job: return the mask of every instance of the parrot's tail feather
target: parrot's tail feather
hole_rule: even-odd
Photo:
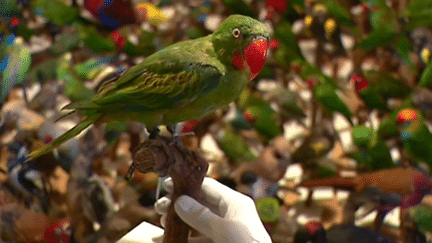
[[[75,112],[77,111],[75,110],[72,111],[67,113],[61,116],[54,121],[56,122],[74,113]]]
[[[329,178],[325,178],[307,181],[301,183],[300,186],[305,187],[321,187],[325,186],[330,187],[341,187],[354,188],[356,184],[356,182],[355,178],[348,178],[336,177],[333,177]]]
[[[89,126],[95,121],[103,115],[104,114],[94,114],[89,116],[84,120],[71,129],[43,147],[37,150],[30,153],[28,158],[27,161],[32,160],[38,157],[51,151],[78,134],[83,130]]]
[[[63,110],[69,110],[73,109],[82,110],[96,110],[101,107],[93,103],[89,102],[75,102],[67,105],[60,109]]]

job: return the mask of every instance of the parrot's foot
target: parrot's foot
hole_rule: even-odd
[[[150,129],[149,130],[149,135],[148,139],[154,139],[159,135],[160,131],[161,130],[157,127],[155,126]],[[132,177],[135,170],[135,165],[132,163],[130,166],[128,171],[126,175],[125,176],[125,180],[129,181]]]

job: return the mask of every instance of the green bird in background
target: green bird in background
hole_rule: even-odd
[[[353,127],[351,132],[352,138],[354,142],[359,148],[357,152],[351,155],[352,159],[353,158],[360,164],[361,168],[367,171],[372,171],[382,169],[395,167],[396,165],[393,161],[388,147],[383,139],[379,137],[377,131],[363,125],[358,125],[360,126]]]
[[[95,95],[93,90],[86,87],[81,79],[73,71],[72,53],[67,53],[60,57],[57,66],[57,78],[63,81],[64,85],[64,89],[65,95],[69,97],[72,102],[79,101],[89,101]]]
[[[243,114],[245,118],[251,125],[255,129],[261,134],[265,136],[267,139],[271,139],[283,133],[282,127],[279,124],[277,120],[277,112],[267,106],[262,105],[260,106],[251,106],[246,109]]]
[[[201,38],[176,43],[149,56],[141,63],[129,69],[117,78],[104,83],[95,97],[88,102],[71,104],[64,108],[82,112],[87,118],[70,130],[44,147],[30,154],[31,159],[35,158],[50,151],[72,137],[76,135],[94,122],[125,121],[139,121],[150,127],[162,124],[167,125],[189,120],[200,118],[230,103],[239,96],[250,80],[254,79],[259,73],[263,67],[266,59],[270,31],[265,25],[258,21],[249,17],[238,15],[232,15],[223,21],[214,33]]]
[[[398,113],[397,118],[398,128],[401,138],[403,144],[406,150],[416,159],[422,161],[426,163],[430,166],[432,166],[432,136],[428,128],[424,122],[423,118],[420,112],[414,109],[403,109]]]
[[[307,79],[306,81],[308,84],[318,102],[328,111],[332,113],[335,111],[341,113],[352,125],[352,113],[340,96],[338,94],[335,87],[330,83],[320,76],[316,77],[315,76]]]
[[[395,78],[390,74],[374,70],[364,71],[365,72],[358,71],[354,72],[349,78],[350,82],[354,83],[355,89],[366,105],[372,109],[377,109],[385,111],[389,110],[387,106],[387,99],[392,98],[406,98],[411,92],[411,88],[400,80]]]

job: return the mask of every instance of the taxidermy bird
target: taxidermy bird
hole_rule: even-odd
[[[31,159],[37,157],[50,151],[95,122],[124,121],[138,121],[144,123],[149,128],[160,124],[169,125],[188,120],[200,118],[232,102],[243,90],[247,86],[248,82],[256,77],[263,67],[266,59],[270,32],[266,26],[258,21],[249,17],[238,15],[232,15],[223,21],[214,33],[201,38],[176,43],[149,56],[142,62],[126,71],[119,77],[103,84],[97,94],[88,102],[70,104],[64,108],[76,111],[81,111],[87,118],[70,130],[44,147],[30,154]]]

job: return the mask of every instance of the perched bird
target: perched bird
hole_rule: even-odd
[[[294,237],[294,243],[304,243],[308,242],[315,243],[378,243],[395,243],[395,241],[388,238],[379,233],[379,232],[359,227],[352,225],[336,225],[328,230],[324,229],[322,223],[312,221],[307,223],[304,227],[297,231]]]
[[[6,51],[8,55],[5,58],[0,65],[1,68],[2,65],[6,69],[2,72],[1,91],[0,98],[0,102],[6,97],[9,91],[13,86],[21,84],[26,80],[28,70],[29,70],[31,62],[31,54],[28,48],[24,44],[23,38],[19,37],[15,38],[13,34],[12,36],[8,37],[8,42],[9,46]],[[10,43],[10,40],[13,40],[13,43]],[[3,65],[5,61],[6,66]]]
[[[276,224],[278,223],[280,216],[280,207],[278,199],[277,199],[273,197],[266,197],[264,198],[259,198],[255,200],[255,202],[258,214],[259,214],[260,218],[267,230],[269,230],[273,229]]]
[[[423,118],[421,114],[418,110],[412,109],[404,109],[399,112],[397,116],[398,128],[400,135],[401,139],[405,149],[414,157],[414,159],[422,161],[426,163],[430,166],[432,166],[432,135],[424,122]]]
[[[130,0],[88,0],[84,2],[84,8],[90,12],[93,16],[105,25],[113,29],[121,27],[122,25],[136,23],[136,17],[132,1]]]
[[[107,183],[98,174],[94,173],[92,169],[94,160],[103,154],[106,146],[100,146],[100,138],[93,133],[88,132],[84,138],[84,140],[80,147],[79,153],[76,159],[73,161],[70,172],[70,178],[68,182],[68,201],[71,218],[71,222],[74,229],[79,224],[86,221],[91,223],[95,232],[99,230],[102,227],[114,216],[118,209],[118,205],[116,203],[111,190]],[[93,237],[96,235],[87,235],[84,237]]]
[[[386,111],[389,110],[387,106],[387,99],[392,98],[406,98],[410,94],[411,88],[404,83],[400,80],[395,78],[390,74],[378,71],[371,71],[359,72],[355,72],[350,75],[349,80],[354,83],[355,89],[364,102],[372,109],[377,109]]]
[[[64,91],[65,95],[69,97],[73,101],[89,101],[94,95],[94,91],[86,87],[81,79],[73,72],[72,61],[72,53],[67,53],[59,58],[57,69],[57,78],[63,81],[64,85]]]
[[[241,111],[245,111],[248,107],[253,106],[266,106],[268,110],[269,109],[272,109],[270,104],[266,101],[260,96],[248,88],[245,88],[241,93],[236,101],[237,108]]]
[[[277,112],[267,106],[250,106],[245,110],[243,114],[245,118],[251,125],[255,129],[261,134],[265,136],[267,139],[271,139],[283,133],[282,127],[280,125],[277,120]]]
[[[396,165],[393,161],[388,147],[383,139],[379,137],[377,131],[375,131],[371,128],[361,125],[362,126],[357,126],[352,129],[351,133],[354,143],[359,147],[359,151],[349,156],[351,157],[357,160],[357,161],[364,169],[369,171],[381,169],[394,167]]]
[[[115,120],[122,121],[138,121],[145,123],[147,127],[163,124],[174,124],[182,121],[200,118],[217,109],[225,106],[232,102],[247,85],[249,81],[257,76],[265,63],[270,32],[265,25],[249,17],[238,15],[232,15],[223,21],[214,33],[198,39],[176,43],[149,56],[142,62],[126,71],[116,79],[104,83],[95,97],[90,102],[71,104],[65,108],[80,111],[87,116],[85,120],[40,150],[33,152],[29,157],[34,158],[46,153],[77,134],[95,121],[102,122]]]
[[[281,89],[280,88],[270,91],[268,95],[270,100],[275,100],[276,102],[279,106],[279,111],[278,111],[284,118],[289,119],[296,119],[300,120],[301,119],[306,118],[306,116],[300,104],[301,104],[301,100],[297,98],[298,94],[295,92],[288,89]]]
[[[229,126],[224,126],[226,127],[220,128],[214,132],[215,139],[219,146],[224,152],[226,156],[230,159],[234,161],[252,161],[258,156],[252,152],[250,148],[239,134],[233,129]]]
[[[412,168],[390,168],[392,169],[379,170],[379,171],[364,173],[352,178],[348,178],[336,177],[312,180],[303,182],[299,185],[306,187],[330,186],[338,187],[351,188],[358,192],[362,191],[369,186],[374,186],[386,193],[395,193],[401,196],[401,201],[399,206],[403,209],[409,208],[418,205],[426,194],[430,194],[432,189],[432,182],[427,175],[423,174],[423,173]]]
[[[338,94],[335,87],[321,76],[316,77],[311,77],[306,80],[314,95],[318,102],[328,111],[332,112],[336,111],[340,113],[352,124],[352,113],[345,103]]]

